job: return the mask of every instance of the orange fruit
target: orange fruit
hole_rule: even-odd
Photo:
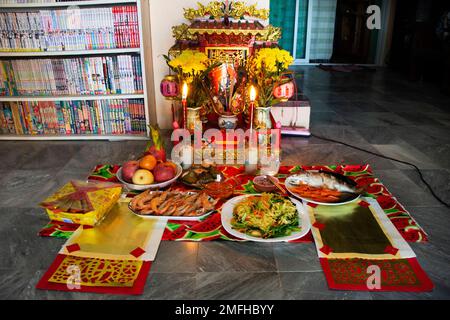
[[[155,167],[157,163],[157,159],[152,155],[147,155],[140,159],[139,165],[141,168],[149,170],[153,170]]]

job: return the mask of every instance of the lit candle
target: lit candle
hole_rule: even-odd
[[[186,82],[184,82],[182,89],[182,98],[183,116],[183,121],[184,127],[186,130],[187,126],[187,100],[188,90],[188,86]]]
[[[256,97],[256,90],[254,86],[252,85],[250,88],[250,126],[250,132],[252,135],[253,128],[254,112],[254,108]]]

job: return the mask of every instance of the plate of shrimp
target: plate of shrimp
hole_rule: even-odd
[[[155,191],[147,190],[133,198],[130,202],[129,205],[130,210],[135,214],[144,218],[167,218],[171,220],[200,220],[215,211],[215,207],[218,201],[209,196],[204,192],[191,192],[169,191]]]

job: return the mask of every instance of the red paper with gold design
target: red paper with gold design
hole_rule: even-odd
[[[58,254],[55,260],[36,286],[36,289],[78,292],[87,292],[109,294],[117,294],[138,295],[143,293],[147,277],[151,267],[151,261],[127,261],[85,258],[78,258],[62,254]],[[79,277],[74,269],[69,269],[71,265],[80,269]],[[79,284],[78,288],[74,285]]]
[[[418,263],[416,258],[392,260],[358,259],[332,259],[320,258],[321,265],[330,289],[339,290],[372,291],[391,291],[414,292],[425,292],[432,291],[434,285]],[[380,270],[381,281],[379,289],[375,288],[369,288],[367,284],[373,281],[367,279],[372,276],[367,271],[369,266],[378,266]]]

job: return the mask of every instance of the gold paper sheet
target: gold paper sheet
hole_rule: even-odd
[[[318,206],[315,211],[315,217],[318,222],[327,225],[324,229],[320,231],[323,243],[332,248],[334,253],[348,253],[350,252],[368,254],[383,254],[386,247],[392,243],[389,240],[374,217],[369,207],[363,207],[355,203],[352,203],[341,206]]]
[[[65,245],[62,253],[75,256],[111,259],[122,259],[134,260],[139,259],[129,253],[138,248],[145,249],[150,239],[152,232],[154,232],[157,220],[151,219],[144,219],[133,214],[128,207],[128,202],[118,202],[111,210],[110,212],[100,224],[93,228],[89,229],[79,228]],[[69,253],[65,248],[72,244],[79,244],[80,250]]]
[[[326,258],[365,258],[392,259],[396,257],[384,251],[387,246],[393,246],[393,240],[373,210],[372,206],[366,207],[360,206],[357,201],[349,204],[338,206],[318,206],[314,208],[306,205],[312,224],[319,223],[325,225],[321,231],[313,227],[312,230],[318,249],[325,245],[331,248],[332,252]]]

